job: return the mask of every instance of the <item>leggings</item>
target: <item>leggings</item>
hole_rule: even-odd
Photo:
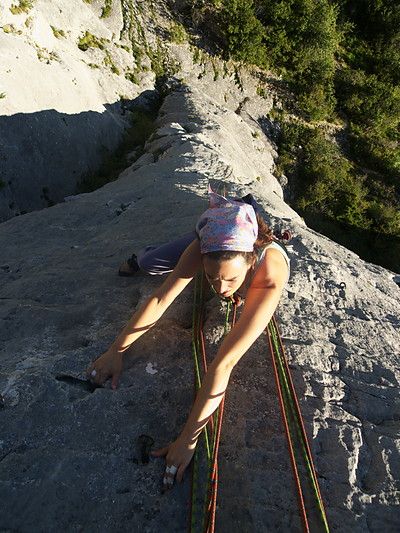
[[[152,275],[158,275],[167,274],[173,271],[181,256],[185,250],[198,236],[196,232],[192,231],[172,240],[165,244],[158,246],[147,246],[138,251],[136,260],[141,270]]]

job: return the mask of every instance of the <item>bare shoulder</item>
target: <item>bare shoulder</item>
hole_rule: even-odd
[[[270,248],[266,250],[264,258],[257,271],[251,283],[251,288],[264,288],[277,287],[282,290],[286,282],[288,274],[288,265],[282,253],[278,250],[274,248]]]

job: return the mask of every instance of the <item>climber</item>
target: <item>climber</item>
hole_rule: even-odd
[[[221,401],[227,386],[232,369],[265,329],[274,312],[289,274],[289,259],[281,245],[275,242],[271,230],[250,204],[228,199],[210,191],[210,207],[200,217],[196,226],[196,231],[161,247],[148,247],[138,253],[137,262],[130,266],[131,270],[143,269],[153,274],[170,273],[164,282],[134,314],[120,335],[108,350],[89,366],[86,377],[95,385],[100,387],[111,376],[111,388],[116,389],[121,374],[123,354],[139,337],[153,326],[169,306],[188,284],[199,270],[203,269],[207,280],[215,292],[223,298],[229,298],[239,293],[244,299],[244,305],[239,319],[223,341],[205,376],[191,412],[180,436],[168,446],[152,453],[156,457],[166,456],[166,468],[163,488],[171,488],[175,480],[179,482],[194,453],[197,441],[206,423]]]

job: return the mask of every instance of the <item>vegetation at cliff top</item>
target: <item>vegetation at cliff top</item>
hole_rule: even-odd
[[[311,226],[349,247],[367,259],[400,271],[400,46],[400,5],[389,0],[336,0],[199,0],[195,2],[188,0],[179,4],[180,14],[186,24],[207,31],[218,54],[246,64],[253,64],[279,73],[296,100],[285,103],[285,112],[273,120],[280,123],[281,133],[278,143],[279,155],[278,170],[289,178],[289,200]],[[380,243],[386,241],[390,249],[383,259]]]

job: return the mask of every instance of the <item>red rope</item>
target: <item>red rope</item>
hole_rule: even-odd
[[[213,533],[215,528],[216,511],[218,480],[218,458],[219,446],[225,399],[225,394],[221,401],[219,408],[216,432],[216,439],[213,460],[211,474],[208,489],[209,497],[209,501],[207,509],[207,519],[205,524],[204,533]]]
[[[319,485],[317,481],[317,475],[310,448],[301,411],[290,370],[287,361],[287,359],[282,340],[279,332],[278,327],[275,316],[273,316],[273,320],[276,331],[279,344],[281,351],[283,355],[283,360],[287,373],[289,381],[290,387],[297,411],[304,443],[306,447],[307,453],[314,478],[316,482],[316,487],[321,504],[322,502],[322,497],[320,491]],[[321,510],[326,520],[325,511],[322,504]]]
[[[299,495],[300,506],[306,532],[310,531],[309,520],[308,522],[306,507],[294,450],[294,435],[297,435],[297,443],[300,447],[302,460],[308,471],[308,480],[311,481],[313,488],[313,495],[317,501],[318,507],[323,523],[318,526],[318,531],[323,531],[329,533],[329,528],[317,477],[316,471],[309,444],[300,407],[289,367],[282,340],[275,317],[273,316],[270,324],[267,329],[271,355],[273,361],[276,381],[289,447]],[[289,418],[291,419],[292,427],[296,429],[291,433]]]
[[[207,495],[205,517],[203,525],[203,533],[214,533],[215,527],[217,499],[218,485],[218,457],[220,440],[225,400],[225,393],[218,408],[217,416],[211,416],[205,428],[209,436],[212,436],[215,429],[215,439],[209,479],[207,489]],[[200,308],[198,318],[195,323],[195,330],[194,335],[195,341],[199,347],[201,353],[204,373],[206,373],[208,368],[203,329],[202,328],[203,324],[202,320],[203,316],[202,310]],[[236,319],[237,306],[240,299],[235,300],[232,298],[233,307],[232,314],[231,325],[234,326]],[[192,507],[190,507],[189,514],[189,531],[192,531],[192,520],[193,516]],[[194,467],[192,464],[191,495],[191,502],[193,497],[194,475]],[[195,373],[195,392],[197,383],[196,376],[196,370]]]
[[[278,372],[277,365],[270,333],[267,328],[267,330],[271,356],[273,364],[276,384],[279,398],[284,425],[288,443],[289,445],[289,450],[296,483],[302,517],[304,523],[305,531],[309,533],[309,526],[302,489],[294,452],[291,439],[289,424],[286,415],[281,387]]]
[[[207,519],[205,523],[204,533],[213,533],[215,529],[216,510],[218,482],[218,456],[220,439],[225,401],[225,394],[224,394],[218,409],[215,443],[211,475],[208,488],[209,498],[207,509]],[[235,325],[238,301],[232,299],[233,307],[232,312],[231,327]],[[213,416],[209,419],[213,424]]]
[[[217,414],[211,416],[205,428],[210,438],[214,436],[212,461],[210,467],[210,474],[207,489],[207,496],[203,526],[203,533],[214,533],[215,527],[218,481],[218,456],[225,399],[225,393],[220,403]],[[274,370],[275,378],[290,454],[305,532],[310,533],[310,527],[307,515],[306,506],[294,449],[293,436],[285,407],[284,393],[280,382],[278,365],[269,328],[267,326],[268,339]],[[295,411],[299,422],[298,428],[300,432],[314,481],[319,500],[321,512],[326,524],[326,517],[312,457],[299,404],[276,320],[273,315],[272,320],[276,336],[281,356],[278,360],[283,361],[284,375],[287,379],[288,387],[285,392],[290,395],[293,402],[292,407]],[[197,345],[201,353],[204,374],[208,369],[203,329],[203,309],[200,307],[194,333]],[[231,324],[233,328],[236,320],[237,307],[240,302],[240,298],[231,298],[233,305]],[[193,495],[193,487],[194,467],[192,466],[191,491]],[[192,519],[192,508],[190,508],[189,521],[189,529]],[[195,372],[195,390],[197,389],[196,370]]]

